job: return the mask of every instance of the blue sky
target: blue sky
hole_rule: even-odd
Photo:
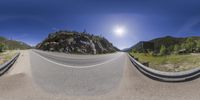
[[[196,0],[97,0],[33,0],[0,0],[0,36],[5,36],[5,37],[23,41],[31,45],[34,45],[42,41],[48,34],[56,31],[57,30],[75,30],[81,32],[85,29],[89,32],[97,35],[101,35],[105,37],[116,46],[121,49],[129,47],[136,43],[140,41],[149,40],[158,37],[165,36],[169,35],[178,37],[193,36],[200,36],[200,1]],[[124,36],[120,37],[115,35],[113,30],[117,26],[123,26],[126,30]]]

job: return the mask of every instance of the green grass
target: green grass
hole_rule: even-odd
[[[140,60],[138,61],[141,62],[149,62],[149,67],[157,70],[171,72],[175,72],[187,70],[197,67],[199,67],[200,65],[200,54],[191,54],[179,55],[175,55],[159,56],[154,56],[149,54],[141,53],[129,53]]]
[[[13,50],[11,50],[4,52],[0,53],[0,65],[4,64],[6,62],[11,59],[13,58],[11,57],[15,57],[14,56],[17,52]]]

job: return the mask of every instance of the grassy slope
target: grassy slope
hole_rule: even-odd
[[[142,62],[149,62],[149,67],[150,67],[157,70],[166,71],[174,72],[175,71],[181,71],[190,69],[200,66],[200,54],[194,54],[180,55],[176,55],[160,56],[153,56],[148,54],[140,53],[131,53],[131,55],[136,56],[134,57],[139,58],[139,61]]]
[[[5,52],[0,53],[0,65],[11,59],[13,56],[14,58],[14,56],[17,52],[18,51],[10,50]]]

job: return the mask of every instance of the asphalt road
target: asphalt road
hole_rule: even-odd
[[[119,85],[122,76],[123,68],[120,66],[123,66],[125,61],[125,57],[123,53],[118,53],[105,56],[94,56],[91,58],[88,56],[70,57],[70,55],[62,54],[66,56],[62,57],[61,57],[52,53],[38,52],[37,50],[37,53],[33,52],[30,53],[31,56],[30,60],[31,62],[31,66],[32,74],[36,83],[40,86],[45,90],[49,92],[56,93],[62,93],[68,95],[97,95],[106,93],[110,91],[118,85]],[[120,63],[115,63],[115,62],[119,62]]]
[[[200,96],[200,79],[182,83],[166,83],[157,81],[150,79],[142,74],[133,66],[128,57],[126,53],[121,52],[107,55],[94,55],[96,56],[88,55],[69,55],[61,53],[41,52],[42,51],[35,52],[31,50],[27,50],[25,51],[21,51],[21,55],[10,71],[0,78],[0,99],[3,100],[162,100],[199,100]]]

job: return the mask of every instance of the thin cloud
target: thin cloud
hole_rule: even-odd
[[[193,30],[192,31],[193,26],[194,26],[200,23],[200,21],[199,17],[194,17],[196,18],[192,18],[187,21],[178,31],[177,33],[180,34],[187,34],[192,32]]]

